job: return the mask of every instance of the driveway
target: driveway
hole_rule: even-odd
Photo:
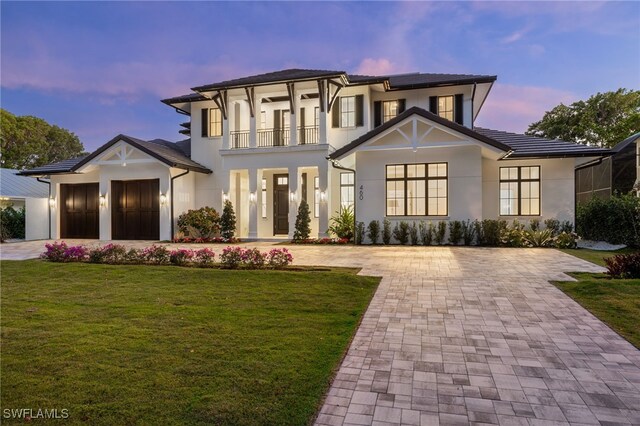
[[[382,280],[330,389],[316,422],[320,425],[387,425],[488,424],[522,425],[581,424],[640,424],[640,352],[550,283],[549,280],[566,280],[565,271],[603,271],[600,267],[552,249],[381,247],[293,246],[294,264],[362,267],[362,274],[382,276]],[[2,259],[34,257],[42,251],[43,241],[1,245]],[[265,249],[273,243],[244,243]],[[224,246],[212,246],[218,252]]]

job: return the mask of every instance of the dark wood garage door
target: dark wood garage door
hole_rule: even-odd
[[[112,181],[111,185],[113,197],[112,214],[112,239],[121,240],[159,240],[159,180]]]
[[[95,239],[99,238],[99,183],[89,183],[87,184],[61,184],[61,238],[80,238]]]

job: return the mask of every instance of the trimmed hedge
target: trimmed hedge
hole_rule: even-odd
[[[640,247],[640,198],[633,195],[615,195],[607,200],[594,197],[587,202],[578,205],[576,218],[577,232],[583,239],[598,241],[605,241],[612,244],[624,244],[631,247]]]

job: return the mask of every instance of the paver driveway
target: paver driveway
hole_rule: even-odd
[[[435,425],[440,424],[640,424],[640,352],[547,281],[568,279],[564,271],[602,271],[600,267],[554,250],[538,249],[295,246],[291,248],[297,264],[363,267],[362,274],[383,276],[381,283],[331,387],[316,422],[320,425],[380,424]],[[43,248],[41,242],[2,246],[2,258],[34,257]],[[269,243],[250,244],[265,247]]]

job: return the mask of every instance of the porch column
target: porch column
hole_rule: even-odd
[[[247,200],[249,204],[249,224],[248,239],[254,239],[258,238],[258,195],[257,193],[258,183],[261,179],[262,171],[258,171],[257,169],[248,169],[249,181],[249,199]]]
[[[260,102],[255,98],[248,100],[254,104],[249,107],[254,111],[254,115],[250,117],[250,131],[249,148],[257,148],[257,120],[260,114],[259,108]]]
[[[318,238],[327,237],[327,231],[329,224],[329,201],[328,180],[328,169],[331,165],[327,162],[318,166],[319,188],[321,196],[319,206],[318,229]]]
[[[302,180],[299,171],[298,167],[289,167],[288,171],[289,187],[289,223],[288,238],[292,239],[295,231],[295,225],[298,207],[301,197],[301,190],[300,185]]]
[[[225,149],[229,149],[230,147],[230,127],[229,129],[230,124],[230,120],[226,119],[223,118],[223,139],[222,148]]]
[[[319,139],[318,142],[320,144],[328,144],[327,133],[327,120],[326,103],[323,112],[321,106],[319,113],[319,120],[318,127],[319,125],[318,134]]]
[[[104,206],[99,205],[99,240],[111,240],[111,211],[113,204],[113,197],[111,193],[110,179],[101,173],[99,183],[99,195],[106,197]]]

